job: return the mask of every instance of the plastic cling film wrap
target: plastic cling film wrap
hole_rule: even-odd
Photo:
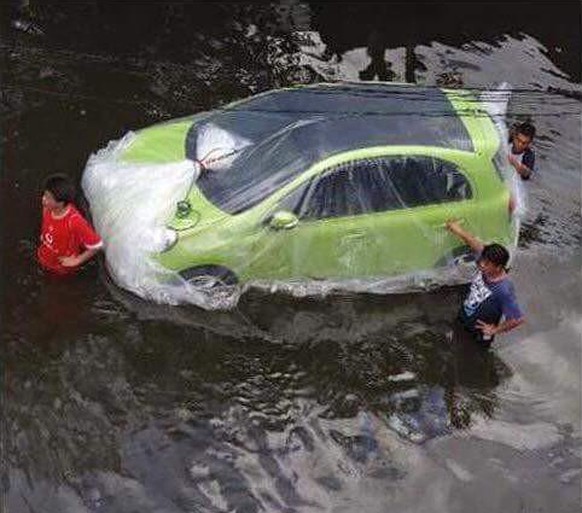
[[[511,245],[516,225],[508,214],[508,199],[515,186],[501,167],[507,140],[504,116],[506,101],[498,101],[506,92],[480,96],[421,87],[390,84],[320,84],[313,86],[267,92],[200,116],[155,126],[128,135],[92,156],[87,163],[82,184],[98,231],[104,239],[107,266],[115,282],[140,296],[164,303],[192,303],[207,309],[231,308],[248,286],[297,295],[325,295],[341,290],[378,293],[410,292],[469,280],[470,249],[446,230],[446,220],[459,219],[475,236]]]
[[[187,192],[194,170],[192,161],[185,161],[162,165],[147,165],[125,164],[118,158],[135,138],[135,134],[129,132],[123,139],[110,143],[106,148],[91,156],[84,171],[82,186],[90,205],[95,227],[104,240],[107,265],[112,277],[123,286],[141,296],[162,302],[173,302],[171,273],[158,264],[150,257],[151,253],[162,248],[164,243],[165,222],[172,216],[174,206]],[[167,284],[169,279],[169,290],[163,284]]]
[[[203,124],[197,135],[197,153],[196,160],[200,162],[205,166],[215,171],[227,169],[232,164],[238,153],[253,143],[249,140],[235,135],[211,123]]]
[[[135,139],[136,133],[130,132],[120,140],[110,142],[108,146],[90,157],[83,174],[82,185],[85,196],[89,202],[95,227],[103,239],[108,271],[118,284],[141,297],[158,302],[171,304],[190,303],[213,309],[231,307],[238,300],[238,290],[211,291],[191,286],[179,274],[160,265],[154,255],[174,243],[175,232],[167,227],[167,221],[174,216],[178,203],[184,199],[201,171],[201,165],[188,159],[164,164],[145,164],[125,163],[122,159],[123,154]],[[222,138],[224,134],[216,133],[217,137]]]
[[[481,103],[487,112],[491,117],[500,135],[501,143],[501,147],[496,158],[496,165],[504,177],[508,186],[512,192],[515,202],[515,214],[518,222],[523,218],[527,210],[527,197],[521,179],[509,163],[507,158],[510,153],[510,136],[506,121],[508,107],[511,96],[511,85],[505,82],[496,88],[483,92],[480,96]]]

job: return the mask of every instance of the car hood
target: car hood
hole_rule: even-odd
[[[179,232],[194,229],[201,230],[231,217],[231,216],[218,208],[207,199],[194,183],[186,198],[176,204],[174,214],[167,224],[167,226]],[[186,215],[182,209],[188,208],[189,212]]]

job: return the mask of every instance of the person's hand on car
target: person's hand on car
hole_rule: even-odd
[[[451,232],[455,234],[458,234],[460,230],[462,230],[460,226],[460,220],[456,219],[450,219],[445,223],[445,227]]]

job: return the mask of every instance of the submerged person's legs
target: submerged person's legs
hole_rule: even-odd
[[[494,336],[486,336],[479,330],[475,328],[474,329],[470,329],[466,326],[457,318],[452,325],[449,333],[449,337],[452,343],[459,344],[475,344],[481,348],[486,350],[489,349],[494,339]]]

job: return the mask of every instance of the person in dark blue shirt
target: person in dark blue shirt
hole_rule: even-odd
[[[524,180],[529,180],[534,172],[535,160],[535,155],[534,151],[531,147],[536,131],[535,127],[531,123],[525,122],[515,126],[512,130],[510,138],[510,151],[508,155],[509,162],[520,176]]]
[[[494,243],[485,245],[476,237],[461,227],[458,221],[450,220],[446,225],[448,230],[469,245],[477,255],[477,271],[471,283],[470,288],[459,313],[459,318],[464,328],[474,336],[477,342],[488,348],[496,335],[516,328],[525,322],[524,314],[517,301],[513,284],[509,278],[506,267],[509,260],[509,253],[504,246]]]

